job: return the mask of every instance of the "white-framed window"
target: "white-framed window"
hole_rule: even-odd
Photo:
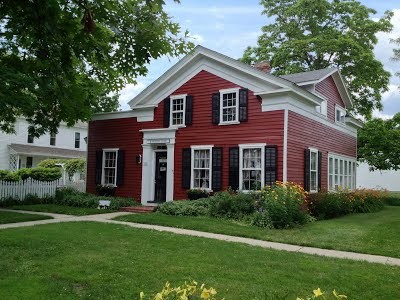
[[[327,100],[324,100],[320,105],[316,106],[316,111],[321,114],[325,116],[327,116]]]
[[[80,132],[75,132],[74,144],[75,148],[78,148],[79,150],[80,146]]]
[[[170,126],[184,126],[185,124],[185,116],[186,98],[186,94],[182,95],[170,96]]]
[[[191,188],[200,189],[211,190],[212,186],[212,151],[213,145],[207,145],[205,146],[191,146]]]
[[[230,89],[220,90],[220,124],[235,124],[239,123],[239,88]]]
[[[318,190],[318,171],[319,173],[318,166],[319,165],[318,158],[318,150],[316,149],[310,149],[310,192],[317,192]]]
[[[334,154],[328,154],[328,191],[336,191],[340,189],[347,189],[351,190],[356,188],[356,159]]]
[[[257,190],[264,186],[264,177],[265,155],[265,148],[266,144],[239,144],[239,189],[244,191]]]
[[[336,123],[346,124],[345,123],[346,110],[344,108],[337,105],[335,107],[335,119]]]
[[[118,153],[118,149],[103,149],[103,153],[102,172],[102,179],[101,181],[103,185],[116,185],[117,175],[117,167]]]

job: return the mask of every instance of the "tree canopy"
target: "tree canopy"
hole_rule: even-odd
[[[392,119],[384,120],[377,118],[372,119],[366,122],[363,128],[358,131],[358,157],[360,161],[367,162],[372,170],[387,170],[391,169],[396,170],[400,170],[400,113],[397,113]]]
[[[248,63],[252,63],[262,60],[269,60],[274,73],[278,75],[321,69],[329,67],[338,67],[345,79],[354,102],[354,112],[369,118],[374,109],[382,110],[381,96],[388,88],[390,73],[384,70],[382,63],[375,58],[373,51],[378,41],[376,35],[380,32],[389,32],[392,28],[391,19],[393,12],[386,12],[382,18],[372,20],[371,16],[377,12],[354,0],[262,0],[261,4],[265,7],[263,13],[274,19],[262,28],[262,33],[258,40],[258,46],[247,48],[241,60]]]
[[[398,61],[400,61],[400,48],[397,48],[393,49],[393,60]],[[391,42],[396,44],[396,45],[400,46],[400,36],[399,38],[391,40]],[[396,76],[400,77],[400,71],[396,73]]]
[[[13,133],[16,116],[24,116],[31,124],[30,133],[40,135],[46,132],[57,132],[58,125],[63,121],[71,127],[77,120],[85,121],[89,120],[93,112],[117,110],[118,106],[118,97],[116,93],[128,83],[135,83],[136,76],[147,74],[146,62],[164,55],[175,56],[186,53],[193,45],[187,40],[188,32],[182,32],[179,25],[173,22],[163,8],[164,0],[105,0],[101,1],[89,0],[22,0],[16,1],[0,0],[0,108],[0,130]]]

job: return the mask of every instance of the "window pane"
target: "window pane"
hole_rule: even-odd
[[[311,171],[310,174],[310,190],[312,191],[316,191],[317,189],[317,172],[313,171]]]
[[[201,149],[197,150],[194,150],[193,160],[193,188],[200,188],[207,189],[211,188],[210,183],[210,170],[211,166],[210,159],[210,150],[206,149]]]
[[[328,170],[329,174],[333,174],[334,173],[333,166],[333,159],[331,156],[329,159],[329,165]]]
[[[317,170],[317,154],[318,153],[314,152],[309,153],[311,154],[310,161],[310,169],[313,170]]]
[[[243,173],[243,178],[242,189],[245,190],[256,190],[261,188],[261,170],[253,170],[255,171],[249,170],[244,170]]]

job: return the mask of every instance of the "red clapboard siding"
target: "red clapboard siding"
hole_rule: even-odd
[[[332,77],[333,76],[330,76],[322,81],[316,85],[316,91],[328,98],[327,99],[327,116],[329,120],[334,121],[335,121],[335,105],[338,105],[344,108],[345,108],[345,105],[339,93],[335,83]]]
[[[282,181],[283,139],[283,131],[284,115],[283,111],[261,113],[261,101],[249,90],[248,108],[248,121],[237,125],[231,125],[221,126],[212,124],[211,101],[212,94],[222,89],[238,87],[237,85],[205,71],[202,71],[171,94],[188,94],[193,96],[193,124],[184,128],[180,128],[176,133],[174,177],[174,199],[187,199],[186,191],[181,186],[182,170],[181,166],[182,158],[182,149],[195,145],[213,145],[217,147],[223,147],[223,188],[228,188],[228,152],[230,147],[245,143],[265,143],[278,146],[278,165],[277,178]],[[125,150],[124,185],[117,188],[117,195],[133,197],[140,201],[142,166],[135,163],[135,156],[142,153],[143,134],[138,131],[142,129],[163,128],[163,100],[155,110],[154,121],[138,123],[135,118],[94,121],[89,123],[88,163],[87,186],[88,192],[95,192],[95,152],[104,148],[119,148]]]
[[[310,147],[315,148],[322,152],[322,189],[327,189],[327,163],[328,153],[334,153],[356,158],[357,146],[357,140],[356,138],[315,121],[307,118],[289,110],[288,129],[288,150],[287,154],[288,176],[288,180],[304,185],[304,153],[305,149]]]

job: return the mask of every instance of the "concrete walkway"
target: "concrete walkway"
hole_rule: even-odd
[[[0,229],[13,228],[46,224],[66,222],[90,221],[123,225],[135,228],[152,230],[190,236],[207,238],[230,242],[240,243],[265,248],[284,251],[301,253],[335,258],[355,260],[396,266],[400,266],[400,259],[390,257],[350,252],[325,249],[287,244],[259,240],[228,235],[211,233],[193,230],[162,226],[135,223],[113,220],[112,219],[119,216],[132,214],[128,212],[120,212],[83,216],[74,216],[59,214],[46,213],[14,210],[0,209],[0,211],[6,211],[26,213],[45,215],[53,217],[54,219],[34,221],[17,223],[5,224],[0,225]]]

